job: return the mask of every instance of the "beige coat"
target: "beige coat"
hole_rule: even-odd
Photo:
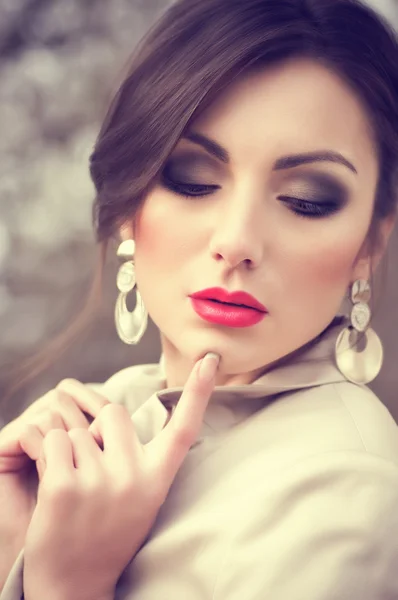
[[[325,333],[283,365],[267,373],[250,385],[216,388],[207,408],[201,434],[188,453],[146,542],[122,574],[115,593],[116,600],[398,600],[398,432],[396,423],[387,409],[368,387],[348,382],[336,368],[333,358],[335,339],[344,324],[337,317]],[[103,384],[90,384],[111,400],[127,405],[142,443],[151,439],[164,425],[167,416],[166,403],[176,404],[182,388],[166,390],[161,364],[134,366],[120,371]],[[0,595],[0,600],[20,600],[22,589],[23,552],[21,552]]]

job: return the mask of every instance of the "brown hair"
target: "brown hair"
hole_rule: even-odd
[[[173,149],[186,128],[215,98],[218,93],[243,72],[261,68],[295,57],[308,57],[319,61],[344,79],[362,101],[373,127],[379,163],[379,177],[371,224],[366,238],[371,252],[377,247],[380,221],[397,212],[398,154],[398,43],[394,32],[387,22],[368,7],[355,0],[214,0],[179,0],[169,8],[138,45],[127,74],[109,107],[90,159],[90,173],[96,189],[92,218],[100,256],[91,291],[79,317],[67,330],[40,353],[17,368],[18,374],[8,391],[8,396],[40,372],[74,341],[85,327],[93,298],[98,295],[108,242],[116,239],[120,227],[135,216]]]

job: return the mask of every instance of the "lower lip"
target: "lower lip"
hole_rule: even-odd
[[[238,306],[234,306],[220,303],[214,301],[196,298],[191,298],[192,304],[195,311],[199,316],[208,322],[223,325],[230,327],[246,327],[254,325],[258,323],[265,317],[267,313],[259,311],[255,309]]]

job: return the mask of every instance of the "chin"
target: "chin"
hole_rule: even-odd
[[[220,357],[219,370],[220,374],[229,375],[237,375],[245,372],[249,372],[259,368],[261,365],[257,365],[257,361],[251,360],[249,356],[246,356],[244,362],[242,359],[241,352],[226,345],[218,343],[209,344],[197,346],[186,351],[182,350],[183,353],[191,359],[193,364],[204,357],[209,352],[217,353]]]
[[[243,342],[246,349],[242,357],[242,339],[238,339],[231,335],[231,330],[223,330],[211,327],[191,327],[189,326],[184,329],[179,328],[178,331],[168,331],[164,332],[163,337],[165,343],[170,345],[174,352],[187,359],[193,365],[204,357],[209,351],[217,354],[221,357],[219,369],[221,373],[233,375],[252,371],[262,366],[261,357],[261,346],[264,353],[263,343],[255,336],[250,341],[250,336]],[[250,347],[250,351],[246,350]]]

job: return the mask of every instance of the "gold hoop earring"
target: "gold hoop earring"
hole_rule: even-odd
[[[128,310],[126,303],[126,299],[129,292],[133,290],[136,285],[135,268],[133,260],[135,251],[135,244],[134,240],[126,240],[119,245],[116,255],[126,261],[120,267],[117,276],[117,287],[120,292],[117,299],[115,307],[115,321],[116,329],[120,339],[125,343],[131,345],[139,342],[146,330],[148,321],[148,314],[145,307],[138,289],[136,289],[136,305],[133,312]]]
[[[374,330],[368,326],[371,318],[371,311],[368,303],[371,296],[370,284],[365,280],[359,279],[351,285],[351,301],[353,305],[351,312],[351,323],[339,333],[335,346],[335,358],[337,366],[342,374],[351,382],[361,384],[369,383],[379,374],[383,361],[383,347],[380,339]],[[364,333],[365,347],[361,350],[357,347],[358,333]]]

